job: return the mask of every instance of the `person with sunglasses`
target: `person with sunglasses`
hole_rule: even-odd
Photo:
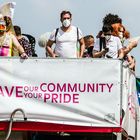
[[[28,57],[24,50],[17,40],[16,37],[11,33],[5,31],[7,31],[6,28],[7,30],[5,19],[4,21],[3,15],[0,14],[0,56],[4,56],[9,57],[13,56],[13,49],[14,47],[19,51],[21,58],[28,58]]]

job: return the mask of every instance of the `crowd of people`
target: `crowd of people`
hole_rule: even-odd
[[[49,39],[46,44],[45,49],[46,47],[46,53],[48,53],[50,57],[69,58],[105,58],[122,59],[128,62],[129,68],[133,70],[135,70],[135,60],[133,56],[131,56],[130,51],[137,46],[138,42],[138,39],[133,40],[129,41],[129,43],[125,45],[125,40],[129,39],[130,38],[130,34],[125,28],[122,23],[122,19],[117,15],[112,14],[110,13],[104,17],[103,21],[103,25],[102,29],[94,39],[94,35],[88,35],[84,36],[79,28],[74,26],[71,24],[72,20],[72,14],[68,11],[62,11],[60,15],[60,19],[62,26],[54,30],[51,34]],[[55,46],[52,50],[52,46],[55,42]]]
[[[103,26],[101,32],[100,30],[98,34],[95,38],[93,35],[89,35],[83,36],[82,32],[79,28],[72,25],[72,15],[70,11],[62,11],[60,15],[60,21],[62,25],[58,28],[53,30],[48,40],[42,40],[44,45],[46,52],[46,57],[61,58],[103,58],[122,59],[128,62],[129,66],[130,69],[135,70],[135,60],[133,56],[131,56],[130,51],[137,46],[138,42],[138,40],[132,40],[128,42],[129,43],[125,45],[125,40],[129,39],[131,34],[127,31],[122,23],[122,19],[117,15],[110,14],[106,15],[103,19]],[[22,58],[26,58],[36,56],[37,58],[37,55],[34,48],[35,44],[35,38],[30,35],[22,34],[21,29],[18,25],[12,26],[12,21],[10,17],[2,16],[4,15],[0,14],[0,56],[8,56],[8,57],[17,55],[21,57]],[[54,45],[55,43],[55,47],[51,47]],[[25,38],[27,37],[28,39]]]

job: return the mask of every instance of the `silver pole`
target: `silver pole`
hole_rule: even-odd
[[[12,128],[13,120],[16,113],[16,112],[20,111],[22,114],[25,122],[27,119],[26,115],[23,109],[19,108],[18,108],[16,109],[11,113],[9,126],[7,134],[5,140],[8,140],[10,136]]]

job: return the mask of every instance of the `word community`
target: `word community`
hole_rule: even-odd
[[[84,95],[85,93],[85,97],[88,94],[93,94],[93,93],[97,94],[97,93],[101,94],[106,93],[111,93],[113,90],[113,83],[74,83],[75,84],[67,83],[62,84],[58,83],[42,83],[38,86],[0,86],[0,96],[6,97],[25,98],[36,98],[34,99],[43,100],[46,104],[46,102],[57,103],[79,103],[80,95]]]

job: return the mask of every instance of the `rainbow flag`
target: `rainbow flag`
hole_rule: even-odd
[[[136,83],[137,93],[139,104],[140,106],[140,78],[136,78]]]

